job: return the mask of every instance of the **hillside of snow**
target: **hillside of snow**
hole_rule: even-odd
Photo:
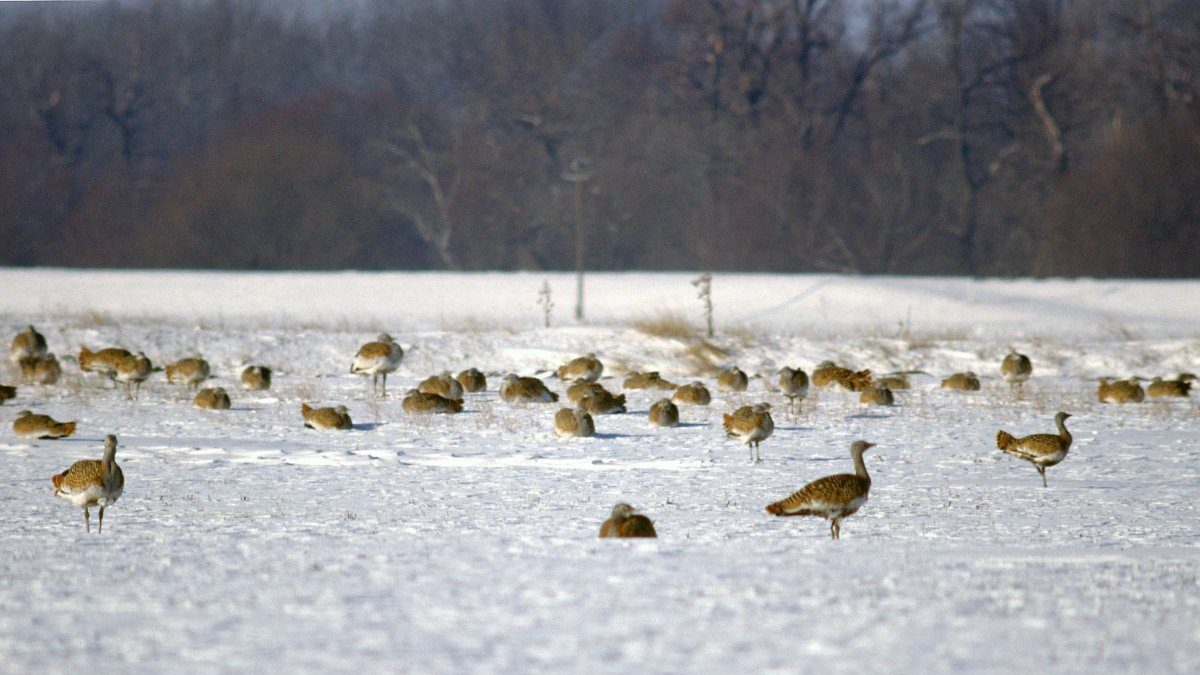
[[[1200,373],[1200,282],[923,279],[813,275],[714,275],[715,338],[701,340],[701,307],[690,274],[588,274],[585,324],[573,322],[574,277],[557,273],[216,273],[0,269],[0,339],[33,323],[62,360],[64,378],[55,386],[24,386],[0,408],[0,507],[0,672],[65,671],[102,667],[123,671],[527,672],[1198,672],[1200,663],[1200,406],[1193,396],[1114,406],[1096,401],[1096,378]],[[537,375],[562,394],[552,369],[588,351],[606,363],[602,385],[629,398],[627,414],[597,416],[595,438],[558,440],[551,429],[556,404],[507,405],[495,393],[505,372]],[[154,374],[135,402],[73,361],[82,346],[141,349],[157,366],[201,354],[234,400],[228,411],[195,410],[189,393]],[[847,448],[858,437],[878,444],[865,458],[873,479],[870,499],[832,541],[822,519],[772,517],[763,508],[822,475],[853,471]],[[863,406],[852,392],[815,389],[794,413],[774,385],[780,366],[811,368],[826,359],[879,374],[908,373],[912,386],[889,408]],[[81,510],[55,497],[49,478],[81,458],[99,458],[105,433],[117,434],[126,492],[106,513],[104,534],[85,533]],[[467,396],[463,414],[422,417],[401,410],[402,393],[430,374],[473,366],[488,374],[488,391]],[[652,429],[645,413],[662,392],[621,389],[626,373],[647,369],[679,383],[701,380],[714,392],[711,406],[684,407],[679,428]],[[998,428],[1020,435],[1050,432],[1056,411],[1071,412],[1072,452],[1041,481],[1033,467],[996,450]],[[722,413],[759,400],[772,403],[776,428],[756,465],[721,428]],[[348,369],[356,349],[384,330],[407,351],[383,398]],[[618,500],[631,503],[656,522],[657,540],[598,540],[598,527]],[[78,422],[78,434],[63,440],[21,440],[10,425],[22,408]],[[349,432],[319,432],[302,427],[300,403],[347,406],[355,424]],[[999,380],[998,363],[1012,347],[1032,357],[1034,378],[1018,390]],[[253,362],[276,371],[270,391],[243,392],[237,374]],[[733,363],[752,375],[748,392],[717,392],[715,372]],[[968,369],[981,376],[982,391],[966,393],[939,389],[941,378]],[[536,294],[544,282],[552,287],[551,328],[543,327]],[[18,384],[18,373],[4,360],[0,384]]]

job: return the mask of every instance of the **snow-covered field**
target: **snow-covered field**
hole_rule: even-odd
[[[262,671],[403,672],[1200,672],[1200,409],[1195,398],[1115,406],[1096,402],[1095,377],[1200,372],[1200,282],[918,279],[820,276],[716,275],[713,285],[718,334],[707,347],[669,330],[680,317],[701,321],[691,274],[588,275],[588,323],[572,322],[573,277],[561,274],[256,274],[0,270],[0,338],[33,323],[64,362],[64,381],[53,387],[28,386],[1,407],[0,672],[70,672],[86,667],[124,672]],[[712,406],[684,408],[679,429],[651,429],[644,417],[657,392],[629,391],[630,413],[598,417],[596,438],[559,440],[550,431],[555,405],[509,406],[494,391],[503,373],[539,374],[591,350],[606,363],[604,385],[617,392],[627,371],[656,369],[674,381],[702,380],[715,390]],[[92,376],[82,377],[72,358],[82,346],[141,349],[158,365],[201,353],[233,398],[233,410],[201,411],[157,373],[135,403]],[[858,437],[879,444],[865,458],[874,480],[870,500],[832,542],[824,520],[772,518],[762,508],[819,476],[852,470],[847,447]],[[811,367],[825,359],[882,373],[911,370],[913,385],[892,408],[866,408],[850,393],[820,390],[793,415],[771,384],[780,365]],[[118,435],[126,492],[107,512],[104,534],[85,533],[80,510],[53,496],[49,477],[79,458],[99,457],[106,432]],[[428,375],[472,366],[489,374],[489,391],[468,396],[461,416],[413,417],[400,410],[400,393]],[[996,450],[995,432],[1051,432],[1056,411],[1070,411],[1075,444],[1044,490],[1034,468]],[[356,347],[386,329],[408,352],[383,399],[347,370]],[[721,429],[721,413],[760,399],[774,403],[776,428],[756,466]],[[597,540],[598,528],[616,501],[629,501],[656,521],[657,541]],[[57,441],[20,441],[10,430],[16,411],[27,408],[80,423],[77,436]],[[347,405],[356,425],[348,433],[304,430],[300,402]],[[998,364],[1011,345],[1032,357],[1035,378],[1018,393],[998,379]],[[712,368],[733,363],[756,376],[744,394],[716,394]],[[272,366],[276,383],[268,392],[241,392],[236,375],[250,362]],[[938,389],[941,377],[968,368],[983,378],[983,391],[965,394]],[[542,328],[536,293],[545,280],[553,287],[553,327]],[[3,362],[0,384],[17,379]]]

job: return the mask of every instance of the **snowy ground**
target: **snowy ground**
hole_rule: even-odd
[[[7,520],[0,536],[0,672],[69,671],[102,663],[114,671],[621,672],[1197,672],[1200,667],[1200,410],[1196,398],[1116,407],[1095,402],[1095,377],[1200,372],[1200,282],[1002,281],[719,275],[714,280],[718,349],[697,349],[695,339],[644,333],[645,324],[672,314],[699,320],[699,302],[686,274],[592,275],[588,287],[590,324],[568,322],[574,287],[570,275],[294,274],[267,275],[0,270],[0,326],[5,340],[31,322],[61,357],[112,344],[143,350],[157,365],[200,352],[235,399],[232,411],[201,411],[157,374],[134,403],[64,360],[65,381],[55,387],[25,387],[0,409],[0,503]],[[734,362],[757,377],[746,394],[718,395],[708,408],[684,408],[681,428],[655,431],[644,420],[655,393],[629,391],[630,413],[597,418],[598,437],[558,441],[549,430],[555,405],[512,407],[497,400],[495,386],[503,372],[540,373],[591,350],[607,363],[605,384],[616,391],[627,370],[659,369],[669,380],[713,382],[712,367]],[[892,409],[865,409],[852,394],[819,391],[794,415],[764,381],[782,364],[810,368],[825,358],[881,373],[914,370],[913,386]],[[773,518],[762,508],[818,476],[851,470],[847,447],[857,437],[879,444],[866,456],[874,481],[870,500],[832,542],[824,520]],[[105,433],[117,433],[127,484],[101,535],[85,534],[80,511],[53,497],[49,478],[76,459],[99,456]],[[489,392],[469,397],[462,415],[416,418],[402,413],[398,394],[429,374],[471,366],[489,373]],[[1076,444],[1042,489],[1036,470],[995,450],[995,431],[1050,432],[1059,409],[1069,411]],[[408,353],[384,400],[347,372],[355,348],[383,329],[395,334]],[[776,427],[757,466],[720,430],[721,412],[760,399],[776,404]],[[628,500],[656,521],[656,541],[599,541],[595,535],[613,503]],[[11,435],[11,419],[23,407],[79,422],[79,435],[62,441],[23,441]],[[301,428],[300,401],[348,405],[356,429],[322,433]],[[1010,345],[1032,356],[1036,378],[1018,394],[994,376]],[[241,393],[235,376],[249,362],[277,370],[271,392]],[[936,388],[941,376],[969,368],[984,377],[983,392],[961,395]],[[544,279],[554,288],[554,328],[541,328],[535,296]]]

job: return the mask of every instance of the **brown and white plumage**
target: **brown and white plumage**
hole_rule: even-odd
[[[593,382],[599,379],[603,371],[603,364],[593,353],[589,353],[584,356],[578,357],[561,366],[557,370],[558,378],[564,381],[580,379]]]
[[[17,395],[17,388],[14,386],[4,385],[0,385],[0,404],[2,404],[6,401],[13,398]]]
[[[748,378],[746,374],[736,366],[732,366],[718,373],[717,382],[717,387],[719,391],[730,392],[738,392],[745,391],[748,387]]]
[[[482,372],[475,368],[471,367],[459,373],[456,378],[465,392],[473,393],[486,390],[487,384],[486,378]]]
[[[55,488],[55,496],[59,496],[75,505],[83,508],[85,515],[85,527],[90,533],[90,506],[99,506],[98,532],[102,532],[103,519],[105,508],[117,500],[123,492],[124,480],[123,471],[115,460],[117,438],[111,434],[106,436],[104,453],[101,460],[79,460],[65,471],[52,477],[52,482]]]
[[[1026,355],[1019,353],[1014,350],[1010,350],[1010,352],[1003,360],[1001,364],[1001,373],[1003,378],[1011,384],[1019,384],[1023,383],[1029,379],[1032,373],[1032,367],[1030,359]]]
[[[451,399],[435,393],[423,392],[416,389],[409,389],[401,405],[405,411],[411,414],[450,414],[463,412],[463,402],[462,398]]]
[[[499,391],[501,399],[509,403],[522,402],[558,402],[558,394],[551,392],[540,379],[532,377],[521,377],[514,374],[508,374],[502,380]]]
[[[591,415],[581,407],[573,409],[569,408],[562,408],[557,411],[554,419],[555,433],[559,438],[572,437],[589,437],[594,435],[595,431],[594,421]]]
[[[746,444],[750,450],[750,458],[752,462],[762,461],[759,451],[759,444],[773,433],[774,426],[770,411],[770,403],[759,403],[752,406],[742,406],[730,414],[724,414],[723,424],[728,436],[737,438]]]
[[[649,389],[672,390],[677,388],[676,385],[662,378],[657,371],[641,372],[634,371],[627,376],[623,383],[623,389]]]
[[[431,376],[420,382],[417,388],[419,392],[438,395],[446,399],[453,400],[461,400],[464,394],[462,385],[447,371],[437,375]]]
[[[876,405],[889,406],[894,405],[894,396],[891,390],[886,387],[876,385],[863,390],[860,396],[860,403],[871,405]]]
[[[1100,378],[1097,393],[1098,401],[1106,403],[1121,404],[1139,402],[1143,401],[1145,397],[1145,392],[1135,378],[1110,382],[1107,378]]]
[[[272,379],[272,372],[270,368],[259,365],[252,365],[246,367],[241,373],[240,378],[243,389],[251,391],[258,391],[267,390],[271,387]]]
[[[618,503],[613,507],[610,517],[602,524],[599,535],[600,538],[656,538],[657,534],[652,521],[644,515],[638,514],[631,505],[624,503]]]
[[[674,427],[678,425],[679,421],[679,409],[670,399],[664,398],[651,405],[648,415],[649,422],[654,426],[663,427]]]
[[[66,437],[72,435],[76,429],[76,422],[58,422],[48,415],[32,413],[28,410],[20,410],[12,425],[13,432],[19,437],[29,439],[53,439]]]
[[[814,370],[811,377],[811,382],[813,386],[824,388],[828,387],[839,386],[848,391],[861,391],[872,384],[872,375],[869,369],[858,371],[839,366],[830,361],[822,361]]]
[[[1045,469],[1061,462],[1066,457],[1072,442],[1072,437],[1063,422],[1072,415],[1060,411],[1054,419],[1058,429],[1058,434],[1037,434],[1016,438],[1003,430],[997,431],[997,447],[1009,455],[1031,462],[1042,476],[1044,488],[1046,486]]]
[[[79,366],[82,371],[96,373],[112,379],[116,373],[117,364],[124,358],[131,356],[130,351],[116,347],[105,348],[95,352],[83,346],[80,352],[78,359]]]
[[[807,395],[809,387],[809,379],[807,373],[802,369],[785,366],[778,371],[778,382],[781,392],[789,400],[789,409],[794,409],[798,403],[802,402]]]
[[[378,336],[376,340],[362,345],[357,352],[349,372],[365,376],[371,374],[373,390],[380,385],[380,378],[382,375],[382,384],[381,393],[386,396],[386,380],[388,374],[397,370],[403,358],[404,353],[402,349],[389,334],[383,333]]]
[[[54,354],[48,354],[38,357],[22,357],[18,362],[22,375],[23,381],[28,384],[36,384],[51,385],[57,383],[62,373],[60,364]]]
[[[29,325],[14,337],[10,345],[10,360],[15,363],[24,358],[35,358],[45,356],[47,352],[47,344],[45,339],[33,326]]]
[[[148,379],[154,368],[149,360],[143,353],[139,353],[119,359],[116,363],[116,368],[114,376],[115,381],[123,385],[128,398],[135,399],[140,393],[140,384]],[[134,389],[131,391],[131,384]]]
[[[606,390],[602,390],[586,395],[579,400],[578,405],[592,414],[618,414],[626,412],[626,398],[624,394],[614,395]]]
[[[970,371],[953,374],[941,381],[940,388],[961,391],[979,391],[981,387],[978,377]]]
[[[584,397],[598,394],[602,392],[607,392],[604,386],[596,382],[580,379],[574,381],[568,388],[566,393],[568,399],[571,403],[576,404]]]
[[[211,371],[210,365],[205,359],[198,357],[187,357],[166,366],[165,371],[166,380],[173,384],[182,384],[189,390],[198,389],[202,383],[210,377]]]
[[[689,405],[709,405],[711,402],[711,394],[702,382],[697,381],[692,383],[678,387],[672,395],[671,400],[675,403]]]
[[[1192,386],[1191,382],[1195,379],[1192,375],[1186,373],[1173,380],[1165,380],[1156,376],[1146,388],[1146,394],[1151,397],[1188,397]]]
[[[193,401],[193,406],[197,408],[204,409],[224,410],[231,408],[231,403],[230,398],[225,390],[219,386],[212,388],[206,388],[199,391]]]
[[[352,430],[352,421],[345,406],[314,408],[304,403],[301,408],[302,415],[305,421],[305,427],[314,429],[335,430]]]
[[[850,452],[855,466],[855,474],[840,474],[823,477],[811,482],[787,498],[766,506],[767,512],[779,516],[816,516],[831,520],[830,530],[832,539],[840,539],[840,521],[856,512],[868,499],[871,481],[863,460],[863,453],[875,445],[863,440],[857,440],[851,446]]]

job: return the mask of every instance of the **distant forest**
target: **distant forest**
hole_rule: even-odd
[[[681,269],[928,274],[1175,277],[1200,275],[1200,1],[1175,0],[419,0],[308,4],[231,0],[161,0],[87,3],[3,3],[0,15],[0,264],[248,269],[568,269],[574,266],[576,216],[584,223],[588,269]]]

